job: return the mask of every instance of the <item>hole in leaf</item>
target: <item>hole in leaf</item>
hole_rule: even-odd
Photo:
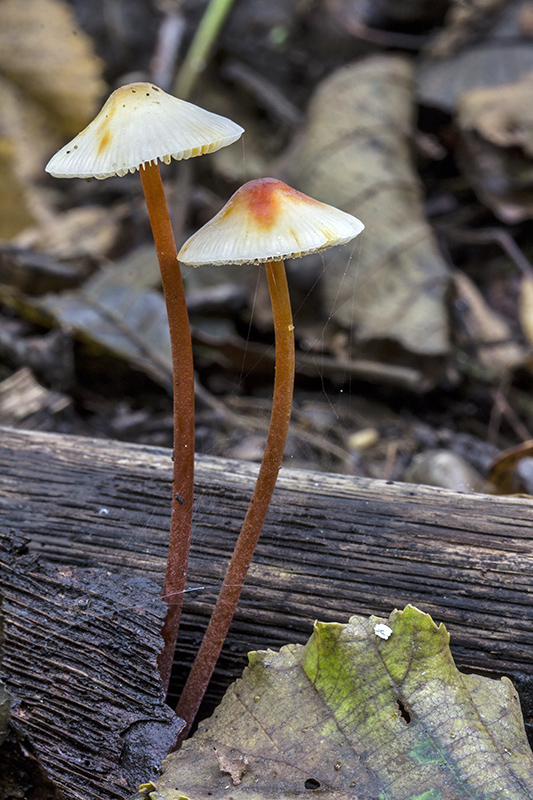
[[[411,716],[407,708],[402,701],[398,698],[396,702],[399,713],[402,718],[407,725],[411,722]]]
[[[319,789],[321,785],[319,781],[313,778],[308,778],[305,782],[305,788],[308,790],[314,790]]]

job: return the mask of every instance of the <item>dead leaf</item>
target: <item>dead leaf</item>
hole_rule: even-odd
[[[515,149],[502,149],[488,142],[474,132],[466,132],[461,138],[460,144],[456,151],[457,161],[464,176],[482,203],[492,210],[497,217],[507,224],[513,225],[533,217],[533,161]]]
[[[73,261],[85,258],[97,259],[107,256],[118,236],[120,223],[128,210],[124,207],[116,206],[112,209],[102,206],[92,205],[71,209],[58,216],[47,219],[39,225],[28,228],[14,238],[14,244],[22,248],[31,248],[66,261]]]
[[[243,798],[258,800],[281,797],[304,798],[314,791],[326,800],[462,800],[475,797],[520,800],[532,797],[533,759],[526,738],[518,697],[509,679],[493,680],[476,675],[459,673],[452,659],[447,630],[411,605],[402,611],[394,610],[388,619],[352,617],[347,625],[315,623],[313,635],[305,646],[287,645],[278,653],[272,651],[249,653],[249,668],[229,689],[213,717],[200,725],[197,733],[163,761],[161,777],[142,787],[152,800]],[[213,748],[234,748],[247,757],[248,766],[239,785],[231,787],[218,770]]]
[[[459,99],[464,92],[475,89],[506,84],[518,79],[533,68],[533,49],[529,42],[521,43],[514,40],[491,40],[481,42],[446,58],[438,59],[423,58],[418,62],[416,76],[416,91],[421,104],[453,112]]]
[[[65,134],[76,134],[93,115],[104,90],[102,79],[102,64],[95,55],[90,39],[77,24],[70,6],[61,0],[2,0],[2,25],[0,29],[0,72],[27,95],[33,99],[59,122]]]
[[[430,355],[442,355],[448,351],[448,326],[444,298],[448,278],[447,269],[423,212],[421,185],[412,165],[408,137],[413,124],[412,63],[406,58],[395,56],[375,56],[337,71],[320,85],[310,103],[305,130],[291,159],[290,182],[306,193],[355,215],[365,223],[366,230],[354,250],[344,248],[328,261],[324,273],[325,305],[338,323],[350,330],[355,323],[358,339],[391,339],[399,342],[409,351]]]
[[[492,0],[470,3],[457,0],[454,9],[450,14],[450,23],[434,41],[417,64],[416,82],[419,99],[426,105],[452,111],[463,93],[475,89],[505,85],[516,81],[533,68],[533,48],[521,29],[521,3],[502,3],[498,0]],[[500,9],[500,13],[494,17],[485,13],[488,6]],[[475,41],[468,41],[473,31],[478,34],[483,29],[483,36]],[[459,43],[465,44],[460,49],[456,49]],[[481,28],[476,25],[481,21]]]
[[[157,283],[159,274],[156,260],[151,261],[147,254],[154,255],[153,248],[149,249],[119,263],[103,269],[87,281],[78,290],[46,295],[33,301],[32,306],[52,319],[62,328],[73,332],[77,338],[96,345],[127,361],[150,376],[163,386],[170,387],[172,374],[168,323],[164,298],[160,292],[150,287]],[[147,263],[152,263],[152,270],[147,267]]]
[[[521,327],[525,337],[530,346],[533,347],[533,275],[525,275],[522,279],[521,283],[519,301],[519,318]]]
[[[456,299],[463,310],[459,322],[456,326],[456,337],[461,348],[475,358],[488,372],[487,377],[503,376],[523,364],[526,358],[526,353],[522,347],[514,341],[510,328],[503,318],[488,306],[479,290],[466,274],[458,270],[453,273],[453,282]]]
[[[1,0],[0,49],[0,176],[2,183],[2,200],[0,204],[0,238],[10,239],[32,222],[47,217],[46,200],[38,193],[35,185],[41,178],[44,163],[63,138],[79,131],[94,114],[104,87],[101,62],[94,54],[91,41],[78,26],[71,9],[63,0]]]
[[[531,477],[531,464],[533,460],[533,441],[529,440],[502,452],[492,463],[488,479],[494,487],[497,494],[505,495],[526,494],[533,494],[532,488],[533,484]],[[529,461],[526,471],[521,475],[520,465]]]
[[[21,183],[15,171],[14,145],[11,139],[0,130],[0,185],[3,189],[0,193],[0,239],[10,238],[34,222],[34,218],[31,212]]]
[[[448,54],[478,35],[487,27],[487,20],[491,20],[505,5],[508,0],[476,0],[466,3],[462,0],[452,0],[444,27],[431,43],[428,49],[433,56],[441,57]]]
[[[0,298],[3,286],[15,288],[21,292],[31,295],[39,295],[51,291],[58,291],[80,285],[89,275],[93,265],[85,263],[80,259],[76,264],[71,261],[63,262],[45,253],[39,253],[34,250],[21,247],[11,246],[0,249]]]
[[[533,71],[529,73],[516,82],[508,85],[470,91],[463,94],[458,104],[458,122],[462,131],[459,160],[462,170],[481,200],[506,222],[515,223],[533,216],[533,116],[530,99],[533,91]]]
[[[531,100],[533,89],[533,72],[529,72],[516,82],[500,86],[474,90],[464,93],[460,99],[457,109],[457,119],[462,130],[475,130],[485,139],[500,147],[521,147],[528,156],[533,156],[533,111]]]

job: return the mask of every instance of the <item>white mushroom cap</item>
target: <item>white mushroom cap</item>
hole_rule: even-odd
[[[216,215],[185,242],[178,255],[178,259],[183,263],[191,266],[255,263],[298,257],[349,242],[364,229],[363,223],[352,215],[309,197],[273,178],[265,178],[248,182],[239,189]]]
[[[53,177],[63,178],[72,177],[101,179],[138,170],[143,163],[162,161],[168,164],[172,158],[181,160],[215,151],[236,141],[243,134],[243,129],[229,119],[207,111],[170,95],[150,83],[132,83],[124,86],[113,92],[93,121],[79,134],[52,157],[45,168]]]

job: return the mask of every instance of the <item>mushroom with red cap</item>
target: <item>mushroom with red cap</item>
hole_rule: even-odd
[[[251,560],[265,519],[281,465],[290,421],[294,379],[295,351],[292,315],[283,259],[298,257],[349,242],[363,230],[364,225],[352,215],[308,197],[276,179],[264,178],[248,182],[238,190],[216,216],[190,237],[180,250],[179,257],[182,263],[194,266],[208,265],[264,263],[268,279],[274,323],[276,356],[274,388],[270,423],[264,454],[250,504],[215,607],[202,643],[176,709],[177,714],[186,720],[188,726],[180,736],[184,736],[193,721],[217,660],[232,619]]]
[[[159,666],[164,686],[168,688],[186,578],[192,517],[194,464],[194,377],[190,329],[183,285],[174,238],[159,169],[159,161],[169,164],[172,159],[181,160],[215,151],[236,141],[243,134],[243,128],[230,120],[172,96],[150,83],[133,83],[121,87],[112,93],[94,120],[79,134],[52,157],[45,170],[57,178],[105,178],[140,171],[160,267],[170,332],[174,391],[174,465],[172,511],[169,550],[163,595],[168,607],[163,633],[165,645],[159,659]]]

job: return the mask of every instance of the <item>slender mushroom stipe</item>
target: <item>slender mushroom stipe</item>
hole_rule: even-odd
[[[265,520],[282,462],[289,426],[293,394],[295,359],[294,329],[288,287],[283,259],[318,251],[350,241],[364,229],[363,224],[353,216],[311,198],[272,178],[263,178],[246,184],[234,194],[220,212],[189,239],[180,250],[179,259],[189,265],[236,263],[264,263],[267,275],[274,323],[276,356],[274,389],[271,416],[265,450],[251,501],[207,629],[175,711],[186,721],[186,727],[180,734],[178,745],[183,741],[193,722],[217,661],[234,614],[249,567]]]
[[[175,242],[159,169],[159,161],[169,164],[171,159],[182,160],[215,151],[236,141],[244,130],[231,121],[172,96],[150,83],[134,83],[121,87],[112,93],[96,117],[83,131],[51,158],[45,169],[54,177],[105,178],[140,171],[141,178],[159,262],[170,331],[173,384],[174,452],[171,521],[167,565],[163,593],[168,609],[162,632],[164,644],[158,663],[164,689],[168,690],[186,582],[193,509],[194,453],[194,372],[189,320]]]

